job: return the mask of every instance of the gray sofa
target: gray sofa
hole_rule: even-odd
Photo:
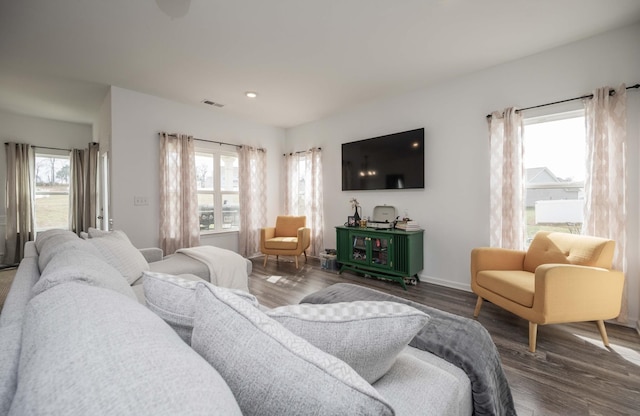
[[[25,246],[26,252],[0,316],[0,415],[56,414],[73,415],[145,415],[324,414],[468,415],[473,413],[471,381],[463,370],[428,352],[406,345],[413,335],[428,322],[429,316],[413,308],[393,303],[348,303],[328,305],[301,305],[265,310],[251,294],[217,287],[184,270],[170,270],[179,276],[165,276],[156,268],[143,271],[141,279],[134,263],[106,253],[105,248],[82,239],[54,234]]]

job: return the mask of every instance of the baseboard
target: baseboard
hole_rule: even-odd
[[[470,284],[466,284],[440,279],[425,275],[420,274],[419,277],[421,282],[425,282],[434,284],[440,286],[456,289],[468,292],[471,292]]]

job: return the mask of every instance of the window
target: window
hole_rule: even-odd
[[[197,188],[198,192],[198,207],[200,228],[201,232],[239,230],[239,180],[238,157],[237,153],[215,149],[198,148],[195,155]]]
[[[586,170],[585,140],[585,127],[584,110],[526,119],[524,131],[524,163],[526,183],[526,227],[527,245],[536,233],[541,230],[580,233],[583,220],[584,196],[584,182]]]
[[[35,158],[35,180],[36,184],[35,195],[35,212],[36,232],[54,228],[69,229],[69,221],[70,159],[68,155],[63,155],[36,153]]]

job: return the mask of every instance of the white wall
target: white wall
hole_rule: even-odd
[[[234,144],[261,147],[267,149],[267,218],[274,221],[279,210],[280,180],[279,174],[285,134],[283,129],[251,122],[228,115],[225,109],[191,106],[112,86],[111,94],[111,214],[114,229],[123,229],[137,247],[157,246],[159,242],[159,131],[190,134],[197,138]],[[209,244],[238,251],[237,233],[227,233],[202,238],[202,244]],[[133,206],[134,196],[146,196],[149,200],[149,206]]]
[[[568,45],[403,95],[366,104],[315,122],[289,129],[286,133],[286,151],[302,150],[314,146],[323,147],[324,162],[325,247],[335,247],[335,226],[343,224],[351,213],[348,201],[355,196],[362,205],[364,216],[371,215],[374,206],[386,204],[395,206],[401,216],[405,211],[426,229],[422,279],[447,286],[470,290],[469,259],[471,248],[489,244],[489,152],[486,114],[510,106],[526,107],[583,95],[600,86],[617,86],[623,82],[631,85],[640,82],[640,23],[629,27]],[[425,190],[342,192],[340,175],[341,143],[412,129],[425,127],[426,179]],[[639,174],[638,170],[640,130],[640,91],[632,89],[629,93],[628,192],[628,295],[630,320],[638,320],[640,303],[639,262]],[[555,112],[553,106],[546,111]]]
[[[92,127],[88,124],[71,123],[21,115],[0,111],[0,139],[2,143],[9,142],[17,142],[26,143],[37,146],[53,147],[66,149],[77,148],[86,148],[88,143],[92,141]],[[6,153],[3,147],[0,153],[0,183],[3,187],[0,191],[0,235],[4,236],[6,215],[5,214],[5,194],[4,189],[6,182]],[[4,244],[0,244],[0,255],[4,254]]]

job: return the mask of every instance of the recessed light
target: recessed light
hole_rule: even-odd
[[[258,94],[256,92],[250,91],[248,91],[245,93],[246,97],[251,98],[256,98]]]

